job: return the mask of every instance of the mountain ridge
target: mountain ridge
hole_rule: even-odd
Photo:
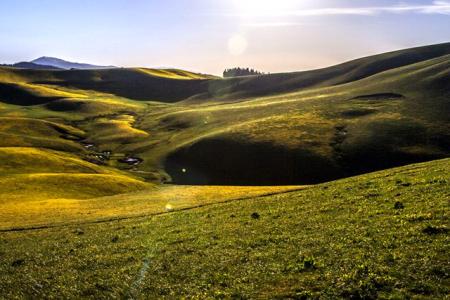
[[[47,56],[43,56],[38,58],[31,61],[29,62],[38,65],[43,65],[55,67],[60,69],[64,69],[68,70],[73,69],[104,69],[117,68],[114,66],[103,66],[84,63],[73,62],[54,57]]]

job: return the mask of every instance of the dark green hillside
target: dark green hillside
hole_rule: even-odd
[[[368,57],[355,60],[335,66],[317,70],[303,72],[285,73],[256,76],[252,76],[245,78],[234,78],[221,81],[214,81],[211,85],[212,94],[209,96],[223,96],[236,98],[272,94],[283,93],[306,88],[336,85],[351,82],[365,78],[381,72],[424,61],[445,55],[450,54],[450,43],[444,43],[444,44],[407,49]]]
[[[194,95],[203,93],[208,90],[207,79],[216,78],[212,76],[199,74],[181,70],[163,70],[138,68],[134,69],[119,68],[109,69],[81,70],[60,70],[56,71],[6,68],[0,68],[0,82],[4,81],[9,82],[19,82],[31,84],[38,86],[42,85],[67,88],[73,90],[89,90],[117,95],[118,96],[136,100],[147,100],[167,102],[174,102],[186,99]]]
[[[236,104],[218,105],[166,114],[164,120],[170,117],[180,124],[190,124],[177,135],[178,139],[173,141],[172,145],[182,144],[167,156],[166,169],[176,183],[221,184],[266,184],[273,181],[278,184],[315,183],[410,163],[448,157],[449,151],[450,92],[448,82],[450,71],[450,55],[384,72],[366,79],[339,86],[257,99]],[[207,121],[199,124],[190,122],[195,118]]]
[[[343,177],[345,173],[332,160],[322,156],[313,150],[303,149],[291,149],[268,142],[257,142],[241,139],[237,136],[227,136],[222,136],[203,139],[188,147],[183,148],[169,155],[166,161],[165,169],[171,175],[173,183],[184,184],[259,185],[282,184],[312,184]]]
[[[65,71],[54,74],[57,79],[49,81],[35,81],[36,84],[51,84],[71,88],[86,90],[93,90],[113,94],[118,96],[136,100],[147,100],[167,102],[174,102],[183,100],[197,94],[203,93],[206,88],[206,80],[202,79],[163,77],[158,76],[136,69],[111,69],[109,70],[81,70]]]
[[[22,86],[11,83],[0,83],[0,102],[11,104],[26,106],[33,105],[43,104],[54,100],[61,99],[61,97],[53,96],[55,97],[49,96],[43,96],[37,95],[31,91],[27,89]]]

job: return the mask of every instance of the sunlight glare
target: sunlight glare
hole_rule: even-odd
[[[246,51],[248,44],[247,39],[243,36],[239,34],[235,34],[229,39],[228,43],[228,47],[230,54],[237,56],[242,54]]]
[[[280,13],[285,12],[294,8],[299,1],[293,0],[233,0],[234,5],[236,9],[239,14],[248,15],[256,15],[254,16],[263,15],[268,15]]]

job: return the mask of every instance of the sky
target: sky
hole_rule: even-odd
[[[328,66],[361,57],[399,49],[450,41],[450,1],[416,0],[409,1],[369,0],[127,0],[0,0],[0,63],[11,63],[30,60],[43,56],[53,56],[72,61],[129,67],[179,68],[210,74],[221,74],[224,69],[237,66],[254,68],[264,72],[281,72],[307,70]]]

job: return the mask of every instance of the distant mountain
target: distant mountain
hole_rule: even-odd
[[[79,63],[67,61],[58,58],[50,57],[46,57],[44,56],[37,59],[31,61],[31,63],[39,65],[42,65],[55,67],[61,69],[86,69],[84,70],[91,69],[104,69],[117,68],[114,66],[102,66],[83,63]]]
[[[21,62],[11,65],[11,66],[16,68],[33,69],[42,70],[40,69],[47,70],[61,70],[61,68],[49,65],[38,64],[30,62]]]
[[[8,64],[0,64],[0,67],[4,67],[19,68],[23,69],[42,70],[62,70],[61,68],[53,67],[55,66],[43,65],[36,64],[29,62],[18,62],[20,63]]]

